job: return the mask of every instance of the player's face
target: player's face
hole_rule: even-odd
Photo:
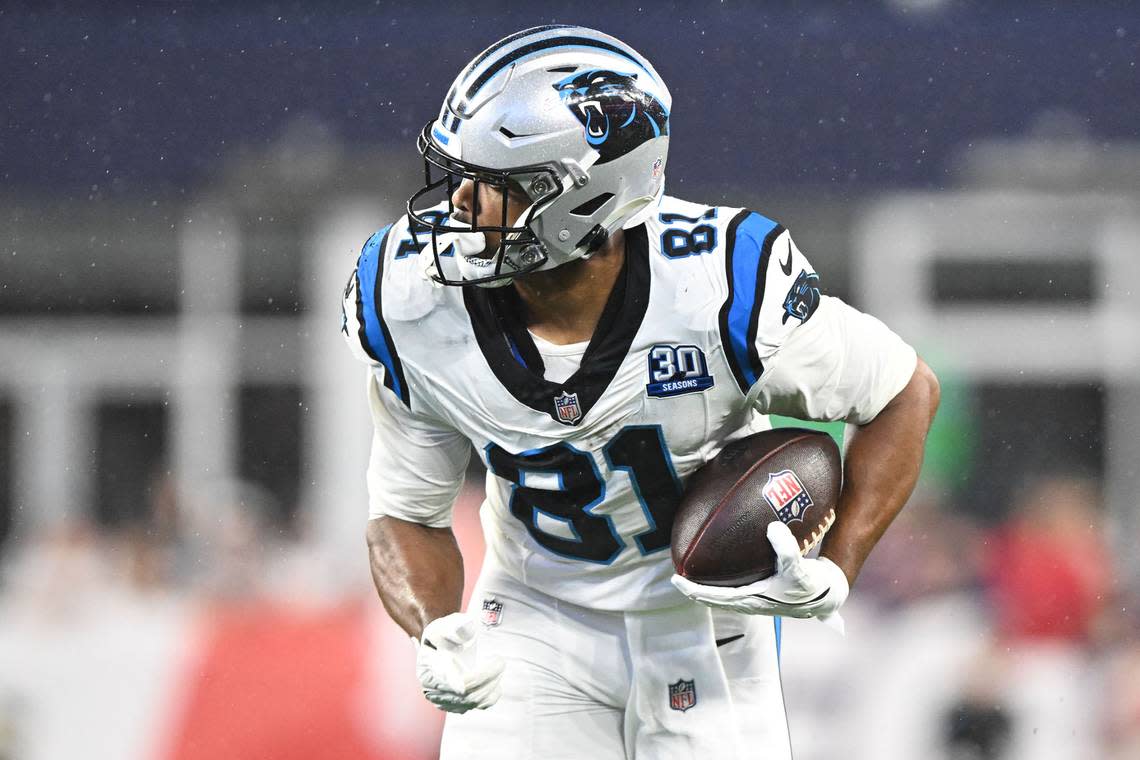
[[[479,197],[476,205],[475,192],[476,185],[471,179],[464,179],[456,189],[452,196],[452,203],[455,208],[455,216],[460,222],[477,226],[499,226],[503,224],[503,212],[504,194],[501,186],[496,186],[483,182],[478,183]],[[507,210],[505,226],[513,226],[530,204],[529,200],[521,189],[509,184],[506,195]],[[485,232],[486,246],[484,253],[488,256],[493,255],[498,249],[502,236],[500,232]],[[478,218],[472,218],[477,206]]]

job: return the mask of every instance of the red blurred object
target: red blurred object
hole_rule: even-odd
[[[368,740],[354,716],[360,711],[353,700],[359,698],[367,670],[366,614],[362,602],[315,614],[304,614],[268,604],[211,610],[205,644],[188,680],[185,707],[176,718],[171,745],[164,755],[169,760],[266,760],[309,760],[316,757],[328,757],[379,760],[389,758]]]
[[[989,587],[994,605],[998,633],[1010,639],[1048,639],[1081,643],[1087,640],[1110,595],[1113,575],[1111,558],[1104,540],[1100,513],[1095,507],[1095,489],[1078,480],[1047,480],[1037,485],[1028,493],[1015,517],[991,539],[986,563]]]
[[[343,760],[428,760],[437,757],[443,714],[422,698],[414,669],[414,650],[405,633],[387,618],[373,593],[332,606],[303,607],[289,601],[243,600],[207,607],[196,627],[195,655],[185,666],[175,687],[180,695],[156,756],[164,760],[311,760],[316,757]],[[453,527],[464,557],[467,601],[480,569],[484,547],[478,518],[481,490],[469,484],[462,492],[455,507]],[[367,563],[362,549],[359,563]]]

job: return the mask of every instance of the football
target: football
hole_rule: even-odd
[[[796,428],[783,428],[755,434],[732,442],[691,476],[676,513],[672,533],[672,557],[677,573],[697,583],[719,586],[742,586],[774,575],[776,558],[766,533],[768,524],[779,519],[787,524],[804,553],[817,544],[834,522],[842,477],[839,448],[826,432]]]

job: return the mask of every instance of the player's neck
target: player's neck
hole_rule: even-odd
[[[514,285],[526,309],[527,328],[535,334],[552,343],[561,345],[589,341],[593,335],[624,262],[625,254],[624,234],[619,230],[608,239],[604,247],[588,259],[573,261],[550,271],[535,273],[515,281]]]

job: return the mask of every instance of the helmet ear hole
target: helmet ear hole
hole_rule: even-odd
[[[614,197],[614,194],[610,192],[605,192],[581,204],[569,212],[572,215],[585,217],[589,217],[596,213],[601,207]]]

